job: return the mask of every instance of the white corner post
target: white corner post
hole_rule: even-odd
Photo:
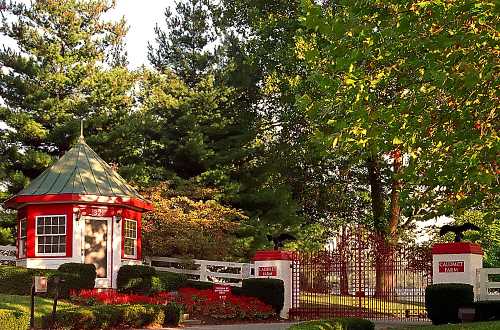
[[[478,270],[482,268],[483,262],[483,252],[481,246],[475,243],[465,242],[454,242],[452,243],[440,243],[434,244],[432,248],[433,262],[433,284],[448,283],[458,283],[469,284],[473,286],[475,299],[478,297],[479,291],[476,279]]]
[[[283,308],[280,313],[280,317],[284,319],[289,319],[289,311],[292,306],[292,255],[289,251],[271,250],[269,251],[257,251],[254,258],[255,270],[255,278],[269,278],[282,280],[284,284],[284,303]]]

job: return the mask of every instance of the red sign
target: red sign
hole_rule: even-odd
[[[215,293],[217,293],[221,299],[225,299],[230,292],[231,292],[231,288],[229,285],[219,284],[215,284],[213,287]]]
[[[268,266],[264,267],[258,267],[258,276],[277,276],[277,267],[275,266]]]
[[[464,261],[440,261],[439,264],[439,272],[441,273],[460,272],[464,272]]]

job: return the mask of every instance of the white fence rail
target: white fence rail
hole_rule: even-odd
[[[483,301],[500,300],[500,268],[482,268],[477,270],[477,282],[479,289],[479,293],[478,300]],[[494,281],[489,277],[496,277]]]
[[[2,245],[0,245],[0,264],[7,264],[14,265],[16,260],[16,247],[7,245],[8,246]]]
[[[152,257],[146,261],[157,270],[185,274],[190,278],[201,281],[205,281],[217,283],[222,283],[234,286],[241,286],[242,280],[254,276],[254,265],[249,263],[243,263],[229,262],[189,259],[183,259],[164,257]]]

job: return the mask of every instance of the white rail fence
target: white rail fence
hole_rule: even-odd
[[[476,277],[479,294],[478,299],[479,301],[483,301],[500,300],[500,268],[482,268],[477,270],[477,275]]]
[[[147,263],[159,271],[164,271],[185,274],[191,279],[218,283],[222,283],[233,286],[241,286],[242,280],[244,279],[253,277],[255,272],[254,265],[249,263],[243,263],[216,261],[189,259],[183,259],[164,257],[154,257],[147,259]]]
[[[15,265],[16,257],[16,247],[7,245],[8,246],[2,245],[0,245],[0,265]]]

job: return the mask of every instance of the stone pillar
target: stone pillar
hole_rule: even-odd
[[[268,278],[279,279],[284,282],[284,303],[283,308],[280,313],[280,318],[289,319],[289,311],[292,306],[292,253],[287,251],[273,250],[269,251],[257,251],[254,258],[255,270],[255,278]]]
[[[483,252],[481,246],[475,243],[465,242],[455,242],[451,243],[437,243],[432,246],[433,264],[433,284],[446,283],[460,283],[473,285],[475,296],[477,296],[478,290],[476,282],[477,270],[482,268],[483,256]]]

